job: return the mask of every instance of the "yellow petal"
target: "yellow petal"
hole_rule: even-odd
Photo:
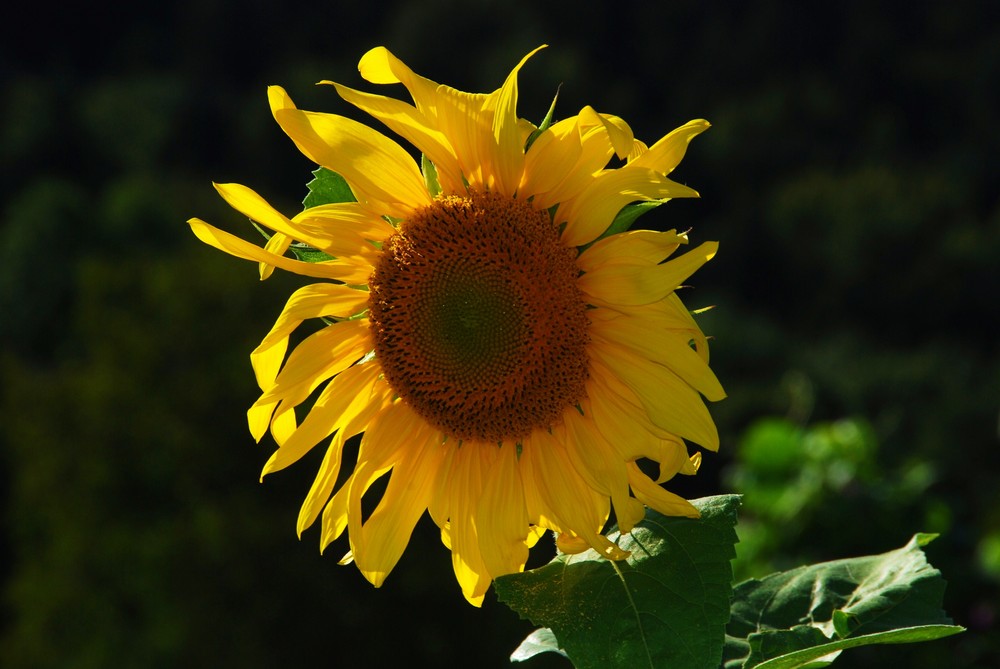
[[[610,495],[617,519],[619,528],[622,532],[629,532],[636,523],[644,517],[644,510],[641,503],[629,495],[628,479],[624,461],[618,454],[602,437],[591,416],[589,402],[582,402],[585,417],[573,409],[566,412],[565,419],[568,439],[566,443],[566,449],[570,461],[592,488],[603,495]],[[588,481],[597,481],[596,485]]]
[[[342,371],[354,363],[372,348],[371,336],[366,318],[339,322],[327,326],[307,337],[294,349],[271,387],[262,394],[261,401],[279,400],[293,393],[293,389],[311,382],[320,376],[326,374],[326,378]]]
[[[281,233],[275,233],[267,242],[264,247],[267,252],[281,256],[285,254],[293,240],[289,237]],[[262,281],[270,277],[274,270],[274,266],[263,262],[259,263],[259,274]]]
[[[606,308],[590,309],[587,317],[593,322],[616,318],[620,313],[633,319],[639,319],[650,322],[650,326],[678,334],[683,333],[705,363],[709,362],[708,340],[676,293],[671,293],[662,301],[641,305],[610,305]]]
[[[674,440],[665,440],[659,443],[660,451],[656,459],[659,463],[659,472],[655,483],[660,484],[670,479],[678,473],[689,474],[695,474],[701,457],[700,451],[693,456],[689,455],[686,445],[679,438]]]
[[[414,413],[404,404],[398,400],[383,409],[373,418],[361,441],[355,470],[329,501],[323,511],[321,539],[321,551],[342,534],[347,525],[352,524],[351,548],[355,558],[359,550],[363,551],[363,537],[360,532],[360,510],[354,518],[352,505],[359,504],[361,498],[370,486],[397,462],[400,452],[413,442],[407,430],[414,426]]]
[[[589,542],[583,538],[571,532],[563,532],[556,535],[556,544],[558,549],[561,553],[573,555],[585,552],[591,548]]]
[[[631,162],[637,158],[648,150],[648,145],[641,141],[642,140],[635,139],[631,150],[626,161]]]
[[[668,174],[673,171],[683,158],[691,139],[709,128],[710,124],[701,118],[689,122],[674,130],[657,142],[645,152],[630,161],[629,166],[647,168],[663,174]]]
[[[366,578],[377,587],[382,584],[405,550],[415,525],[426,509],[432,494],[432,483],[441,464],[444,453],[430,429],[424,429],[420,435],[411,435],[414,439],[405,456],[394,466],[385,492],[377,507],[362,527],[364,551],[354,553],[357,565]]]
[[[448,525],[448,521],[451,511],[450,482],[454,459],[460,446],[456,440],[452,439],[443,442],[441,447],[446,452],[444,461],[434,484],[434,494],[428,507],[428,511],[434,523],[443,530]],[[442,541],[445,541],[445,534],[442,534]],[[445,545],[450,549],[450,543]]]
[[[317,444],[352,419],[372,402],[374,386],[382,369],[377,363],[370,362],[348,368],[332,379],[323,390],[300,425],[272,455],[264,466],[261,477],[284,468],[297,461]]]
[[[667,368],[644,359],[617,346],[598,344],[591,347],[590,354],[615,371],[621,380],[635,393],[653,423],[664,430],[695,442],[710,450],[718,450],[719,440],[717,429],[698,393],[687,383]]]
[[[492,170],[494,162],[495,144],[492,132],[493,113],[487,106],[491,98],[483,94],[468,93],[442,85],[438,87],[433,109],[438,127],[448,138],[453,147],[464,177],[471,187],[489,190],[494,184]]]
[[[565,434],[561,439],[536,430],[533,442],[534,448],[522,450],[522,460],[525,464],[524,472],[533,478],[526,481],[526,487],[533,486],[548,512],[565,532],[572,532],[587,540],[591,547],[609,559],[622,559],[628,555],[600,533],[610,511],[607,497],[596,492],[583,483],[573,467],[565,448]],[[553,429],[554,434],[560,434],[564,430]]]
[[[626,124],[613,122],[617,117],[599,114],[589,106],[583,108],[577,116],[557,123],[539,136],[529,150],[525,158],[525,173],[520,192],[525,197],[532,196],[537,207],[545,209],[576,197],[594,182],[595,177],[607,164],[614,152],[616,144],[622,141],[625,135],[632,136]]]
[[[271,229],[281,231],[288,228],[289,222],[287,218],[268,204],[261,196],[251,189],[240,184],[232,183],[226,184],[212,183],[216,190],[230,206],[251,219]]]
[[[524,168],[524,150],[516,108],[518,92],[517,77],[519,71],[531,56],[544,47],[543,45],[528,53],[510,73],[498,93],[495,112],[493,116],[492,129],[494,142],[492,154],[489,160],[492,167],[492,173],[496,179],[495,187],[498,192],[508,195],[513,195],[520,181]]]
[[[608,261],[580,277],[577,284],[588,296],[590,301],[596,306],[633,305],[650,304],[664,299],[717,253],[718,242],[707,242],[675,259],[659,265],[637,263],[627,258]]]
[[[416,208],[429,204],[431,199],[424,186],[423,177],[411,156],[395,142],[365,125],[342,116],[298,110],[284,90],[277,86],[270,86],[268,92],[274,118],[305,155],[318,164],[337,172],[348,182],[360,201],[365,202],[394,217],[404,218]]]
[[[317,236],[322,236],[330,241],[335,241],[337,237],[347,234],[378,242],[382,242],[397,230],[369,207],[357,202],[341,202],[321,205],[309,208],[293,217],[292,221],[296,230],[300,229],[308,231]]]
[[[365,241],[371,237],[380,241],[393,232],[392,228],[368,208],[358,203],[341,203],[306,210],[290,220],[272,207],[259,195],[248,187],[238,184],[212,184],[229,205],[241,213],[277,233],[268,241],[265,250],[280,255],[286,252],[292,239],[303,242],[336,257],[339,263],[360,266],[363,271],[369,272],[378,255],[375,247]],[[377,234],[367,238],[364,233],[371,231]]]
[[[436,97],[436,91],[438,84],[414,73],[411,69],[384,47],[376,47],[364,54],[359,63],[359,71],[362,77],[371,83],[382,84],[402,83],[410,93],[418,109],[426,115],[428,108],[433,106],[433,101]]]
[[[688,463],[679,470],[679,473],[686,475],[692,475],[697,473],[700,467],[702,459],[702,455],[701,452],[696,452],[690,456]]]
[[[344,263],[337,260],[312,263],[295,260],[276,255],[257,246],[216,228],[197,218],[191,218],[188,222],[196,236],[205,243],[236,257],[266,263],[291,272],[312,277],[338,280],[356,284],[365,283],[371,271],[370,265],[367,270],[362,266]]]
[[[648,169],[630,169],[631,164],[619,169],[606,171],[597,176],[584,192],[559,208],[556,213],[555,223],[567,222],[563,238],[569,246],[581,246],[592,241],[606,230],[622,208],[631,202],[654,200],[663,201],[680,197],[698,197],[697,192]]]
[[[632,149],[634,142],[634,137],[631,129],[625,121],[619,117],[607,114],[599,114],[592,107],[588,106],[581,111],[581,115],[584,119],[584,128],[601,126],[615,153],[620,159],[624,159]]]
[[[312,485],[300,509],[297,525],[297,532],[300,537],[306,528],[310,527],[329,500],[340,472],[342,449],[347,439],[365,430],[373,418],[391,403],[393,392],[386,382],[376,384],[370,401],[367,406],[336,432],[333,437]]]
[[[271,422],[271,433],[276,443],[280,446],[291,436],[297,428],[297,419],[294,410],[295,406],[303,400],[295,399],[290,402],[284,400],[279,402],[275,411],[274,417]]]
[[[469,185],[513,195],[519,183],[523,169],[523,125],[516,116],[517,86],[517,73],[536,49],[523,58],[510,74],[502,87],[490,95],[468,93],[435,83],[417,75],[386,49],[379,47],[365,54],[358,65],[363,77],[375,83],[403,83],[411,93],[417,110],[447,137],[464,176]]]
[[[368,293],[338,284],[322,283],[324,284],[311,284],[298,289],[291,295],[275,324],[250,356],[260,390],[267,390],[273,383],[285,353],[289,336],[304,320],[323,317],[347,317],[355,314],[362,310],[368,299]]]
[[[431,160],[437,169],[439,179],[446,193],[456,193],[462,186],[462,175],[454,150],[445,135],[435,128],[430,120],[414,107],[399,100],[358,91],[330,81],[324,81],[320,83],[332,84],[343,99],[378,119],[395,132],[406,139]]]
[[[647,230],[634,230],[609,236],[599,240],[589,247],[578,257],[577,264],[583,272],[592,271],[601,264],[614,260],[629,258],[643,264],[656,264],[668,257],[682,244],[688,244],[686,235],[679,235],[673,230],[662,232]]]
[[[248,421],[253,434],[260,433],[261,425],[266,424],[279,402],[284,402],[289,411],[306,400],[311,393],[323,382],[347,368],[371,350],[372,345],[366,321],[345,321],[325,328],[307,338],[296,347],[273,383],[252,406],[248,411]],[[272,434],[280,442],[272,424]]]
[[[604,340],[611,345],[627,349],[638,355],[668,368],[712,402],[725,398],[726,394],[714,373],[708,365],[689,344],[690,338],[686,334],[663,331],[652,321],[621,316],[613,319],[592,322],[591,332],[593,336]]]
[[[475,606],[481,606],[485,594],[492,580],[480,550],[475,518],[488,473],[497,457],[496,446],[470,443],[456,449],[451,462],[452,471],[449,482],[450,504],[449,542],[452,552],[452,562],[455,575],[467,600]]]
[[[518,463],[517,448],[515,444],[507,442],[500,447],[499,456],[489,471],[476,512],[476,524],[481,554],[488,573],[494,578],[501,575],[521,571],[528,557],[528,547],[526,540],[529,530],[528,518],[524,498],[524,491]]]
[[[590,368],[592,379],[587,385],[587,395],[592,398],[591,406],[598,428],[610,443],[614,445],[623,455],[625,460],[649,456],[644,453],[634,456],[639,445],[648,443],[648,439],[644,433],[648,433],[654,439],[666,439],[674,435],[653,423],[650,419],[637,395],[619,378],[616,372],[605,366],[603,361],[592,355]]]
[[[662,488],[654,483],[650,478],[643,473],[635,463],[629,463],[627,467],[631,486],[637,497],[646,505],[664,515],[696,518],[700,516],[698,510],[689,502],[683,498]]]
[[[535,485],[535,476],[531,458],[523,456],[525,453],[535,449],[548,447],[548,435],[540,431],[536,431],[522,440],[522,455],[519,460],[522,478],[524,485],[525,504],[529,522],[544,530],[550,530],[561,533],[562,529],[546,501],[542,499],[540,492]]]
[[[698,470],[688,456],[687,447],[681,439],[651,425],[643,409],[627,401],[602,382],[603,376],[598,376],[598,368],[594,365],[595,383],[588,386],[589,407],[595,426],[623,463],[646,458],[660,463],[658,483],[662,483],[677,473],[694,474]],[[618,388],[619,392],[629,392],[627,388]]]
[[[551,197],[546,198],[545,194],[554,189],[567,177],[567,166],[575,165],[582,151],[578,116],[556,122],[537,137],[525,155],[525,166],[518,192],[523,198],[532,197],[539,208],[546,209],[560,201]]]

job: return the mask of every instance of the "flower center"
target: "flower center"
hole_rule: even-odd
[[[491,442],[522,438],[537,428],[545,429],[558,422],[563,411],[583,398],[588,372],[588,322],[583,294],[577,286],[576,252],[562,244],[547,212],[534,209],[528,202],[493,193],[473,192],[468,197],[446,196],[415,212],[385,243],[370,282],[369,310],[376,355],[388,383],[418,414],[450,436],[460,439]]]

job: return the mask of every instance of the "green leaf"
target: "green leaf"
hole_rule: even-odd
[[[302,202],[306,209],[325,204],[330,204],[346,202],[355,202],[356,198],[344,178],[338,174],[324,167],[320,167],[312,172],[314,179],[307,184],[309,192]]]
[[[555,640],[545,640],[533,654],[561,648],[578,669],[626,667],[633,668],[669,666],[673,669],[717,669],[721,661],[725,627],[729,614],[732,574],[730,562],[734,555],[736,511],[740,496],[728,495],[692,501],[701,512],[701,519],[667,517],[647,509],[646,517],[628,535],[612,532],[609,537],[632,555],[625,561],[614,563],[591,550],[577,555],[561,555],[542,568],[498,578],[495,585],[499,599],[532,623],[550,628]]]
[[[941,608],[945,584],[940,572],[928,563],[922,549],[933,537],[918,533],[905,547],[881,555],[847,559],[812,565],[736,585],[724,656],[726,669],[750,668],[783,669],[828,666],[842,649],[871,644],[904,643],[934,639],[961,632],[963,628],[953,625]]]

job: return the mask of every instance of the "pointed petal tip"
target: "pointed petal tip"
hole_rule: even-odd
[[[262,483],[265,477],[270,474],[281,469],[281,467],[276,467],[275,464],[279,451],[275,451],[264,465],[261,472],[259,480]]]
[[[384,583],[388,574],[386,571],[379,571],[361,570],[362,575],[376,588],[380,588]],[[341,561],[337,564],[346,564]]]

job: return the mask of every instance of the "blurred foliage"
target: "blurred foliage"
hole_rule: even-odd
[[[844,525],[846,515],[850,516],[864,505],[879,503],[879,515],[885,518],[911,506],[932,484],[933,468],[927,461],[911,462],[899,472],[879,471],[878,446],[873,428],[864,419],[846,419],[803,427],[785,418],[763,418],[754,423],[741,438],[735,458],[725,477],[730,488],[745,495],[739,529],[738,559],[734,565],[737,581],[801,565],[816,559],[802,538],[804,532],[836,534],[838,546],[871,540],[869,528]],[[948,531],[949,522],[934,522],[928,531]],[[857,530],[862,536],[853,542],[848,535]]]
[[[296,278],[256,282],[256,268],[199,245],[183,222],[193,216],[254,236],[214,193],[209,181],[247,183],[288,214],[297,211],[312,168],[273,124],[263,87],[280,82],[302,106],[361,117],[315,81],[327,78],[358,86],[357,58],[372,45],[387,44],[417,71],[467,90],[492,90],[529,48],[549,43],[521,72],[521,114],[540,120],[561,83],[557,117],[587,105],[622,116],[648,142],[691,118],[708,117],[714,128],[696,141],[674,177],[700,190],[702,201],[674,201],[641,218],[644,225],[692,230],[692,240],[720,239],[720,255],[699,273],[685,300],[691,307],[718,305],[699,319],[714,339],[713,365],[731,397],[712,407],[724,440],[720,454],[707,454],[700,475],[669,484],[687,497],[746,492],[738,568],[749,572],[887,550],[919,531],[944,533],[927,551],[949,581],[944,608],[970,632],[914,650],[860,649],[851,666],[967,667],[1000,665],[996,620],[1000,598],[1000,528],[998,422],[1000,390],[1000,208],[995,180],[1000,167],[1000,8],[973,0],[894,7],[883,3],[617,4],[433,0],[372,5],[358,0],[307,6],[187,0],[156,4],[25,5],[0,42],[0,463],[3,517],[0,665],[24,667],[359,665],[500,666],[531,626],[494,601],[474,612],[462,600],[435,531],[422,523],[396,571],[380,591],[315,551],[315,531],[294,542],[294,517],[312,476],[310,463],[254,483],[272,445],[253,446],[242,416],[255,391],[247,356],[276,317]]]

